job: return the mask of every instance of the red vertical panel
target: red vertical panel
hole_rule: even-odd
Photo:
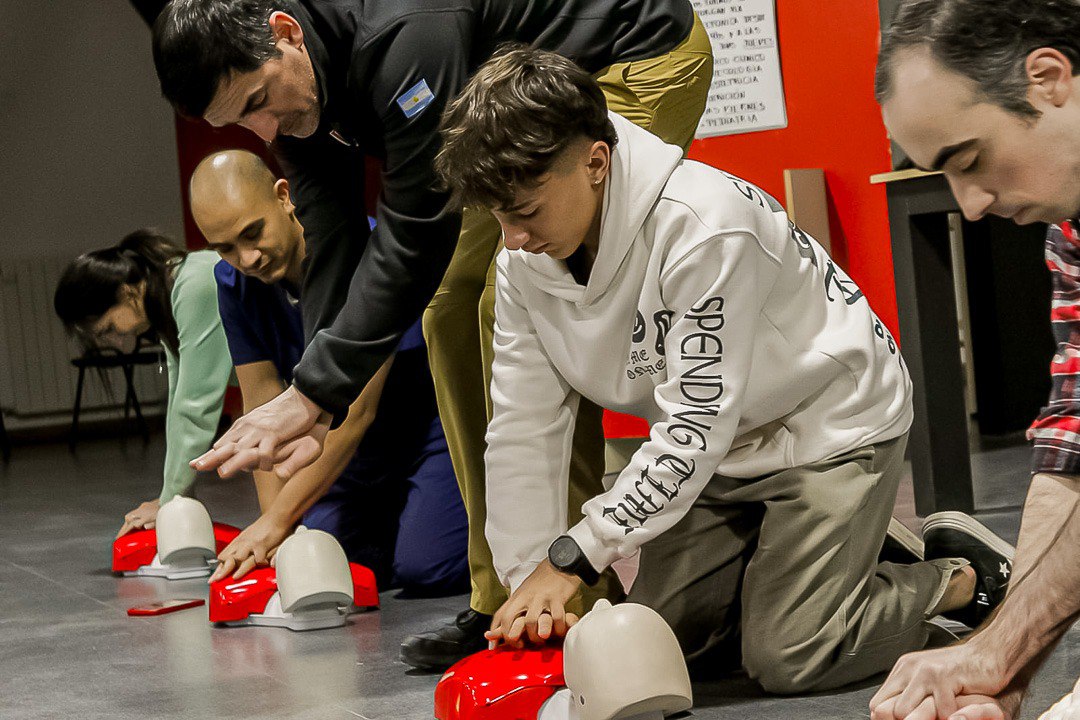
[[[784,202],[783,169],[824,168],[829,198],[833,252],[862,289],[883,321],[897,337],[898,326],[885,188],[869,184],[869,176],[891,169],[888,140],[872,90],[879,34],[878,3],[843,0],[777,0],[779,41],[789,123],[785,129],[701,140],[694,143],[689,156],[750,180]]]

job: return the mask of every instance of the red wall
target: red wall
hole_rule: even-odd
[[[785,129],[698,140],[692,146],[689,157],[724,169],[755,183],[784,203],[783,170],[799,168],[824,168],[829,199],[833,255],[861,287],[874,309],[895,336],[899,337],[885,187],[868,183],[870,175],[890,170],[889,144],[873,94],[873,77],[878,44],[879,22],[877,3],[846,0],[777,0],[779,42],[789,125]],[[611,415],[604,420],[608,437],[633,436],[648,432],[642,420]]]

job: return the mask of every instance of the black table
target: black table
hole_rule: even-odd
[[[922,516],[942,510],[974,511],[969,421],[966,404],[953,269],[950,252],[949,214],[960,212],[943,174],[909,170],[875,176],[871,181],[886,183],[902,351],[914,385],[914,418],[909,441],[917,513]],[[971,345],[978,398],[980,428],[993,434],[1020,430],[1035,417],[1049,387],[1047,363],[1054,347],[1049,328],[1049,277],[1043,261],[1044,226],[1019,227],[995,217],[963,225],[972,327]]]
[[[914,385],[914,418],[909,440],[917,512],[922,515],[945,509],[972,512],[974,508],[967,415],[953,276],[950,255],[948,214],[960,211],[942,175],[903,171],[877,177],[886,181],[902,351]]]

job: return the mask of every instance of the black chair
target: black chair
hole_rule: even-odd
[[[134,410],[144,442],[149,442],[149,428],[142,413],[134,385],[134,366],[139,365],[150,365],[162,363],[162,350],[158,345],[146,346],[140,341],[132,352],[125,353],[114,349],[89,349],[81,356],[70,361],[79,371],[69,439],[69,448],[74,451],[78,438],[78,428],[85,377],[87,369],[94,369],[103,373],[114,368],[121,368],[125,382],[124,423],[128,423],[131,411]]]
[[[11,444],[4,424],[2,408],[0,411],[0,458],[5,465],[10,461],[11,449]]]

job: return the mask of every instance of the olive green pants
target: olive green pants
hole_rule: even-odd
[[[484,456],[486,427],[491,414],[490,385],[494,315],[494,259],[501,246],[501,229],[490,212],[466,211],[457,248],[442,284],[424,315],[423,326],[440,414],[469,521],[469,560],[472,590],[470,606],[480,613],[493,614],[507,598],[507,592],[496,576],[485,534],[486,512]],[[610,109],[667,141],[688,149],[705,106],[712,75],[711,44],[700,20],[696,19],[688,39],[670,52],[654,58],[609,66],[595,76],[605,93]],[[568,524],[573,525],[581,518],[580,505],[603,490],[604,451],[601,409],[582,398],[577,418],[569,480]],[[585,594],[583,611],[601,597],[616,599],[623,593],[615,573],[609,572]]]
[[[930,615],[943,596],[953,572],[968,562],[951,558],[908,565],[878,562],[903,469],[905,437],[857,449],[837,458],[748,480],[715,476],[679,523],[641,548],[639,571],[628,599],[654,608],[672,627],[692,668],[698,671],[737,669],[739,663],[770,692],[788,694],[831,689],[889,670],[902,654],[924,648],[930,635]]]

